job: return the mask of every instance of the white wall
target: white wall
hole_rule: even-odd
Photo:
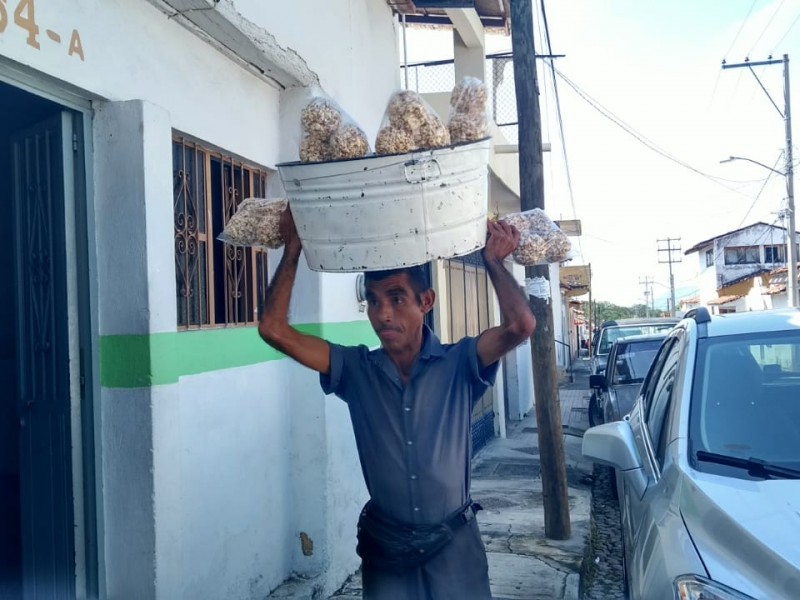
[[[291,398],[281,393],[290,384],[285,361],[274,362],[182,378],[177,386],[178,420],[170,429],[169,435],[177,437],[177,454],[160,453],[157,466],[174,461],[180,489],[180,502],[171,510],[157,516],[159,531],[174,529],[180,548],[178,564],[165,561],[159,573],[159,593],[162,598],[261,598],[280,583],[294,565],[292,549],[299,544],[292,477],[303,471],[295,470]],[[170,587],[161,577],[172,579]]]

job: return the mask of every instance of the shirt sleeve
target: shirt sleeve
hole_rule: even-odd
[[[358,370],[360,355],[359,347],[348,347],[328,342],[330,349],[330,374],[320,374],[320,384],[322,389],[325,394],[334,394],[346,402],[348,401],[348,394],[349,384],[353,381],[352,377],[354,370]]]
[[[483,368],[481,367],[479,357],[477,351],[477,337],[471,337],[464,340],[465,346],[463,350],[467,366],[467,372],[472,382],[473,392],[473,403],[479,399],[488,388],[494,385],[499,366],[499,360]]]

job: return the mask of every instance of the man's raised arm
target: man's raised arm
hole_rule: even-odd
[[[259,334],[266,343],[307,367],[324,374],[330,373],[330,348],[327,342],[317,337],[303,334],[288,324],[288,311],[300,256],[302,248],[290,210],[288,206],[281,217],[280,232],[284,241],[284,252],[278,267],[267,291],[258,328]]]
[[[504,266],[503,261],[516,247],[519,240],[519,232],[512,226],[504,222],[489,222],[487,226],[488,237],[483,252],[484,263],[497,295],[501,317],[501,325],[488,329],[481,334],[477,344],[477,350],[481,365],[485,367],[492,364],[531,336],[536,326],[536,320],[531,311],[527,300],[520,290],[516,281]]]

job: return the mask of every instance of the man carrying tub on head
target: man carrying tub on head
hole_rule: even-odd
[[[371,499],[362,511],[358,525],[358,554],[362,558],[363,598],[381,600],[490,600],[487,558],[474,515],[476,508],[470,497],[471,412],[475,403],[495,380],[499,359],[531,336],[536,324],[526,299],[502,262],[516,247],[520,233],[506,222],[489,222],[483,256],[485,266],[498,297],[502,324],[452,344],[442,344],[423,321],[435,302],[435,291],[429,288],[421,267],[364,273],[368,317],[382,345],[378,350],[342,346],[299,332],[289,325],[287,314],[302,246],[289,209],[285,210],[280,225],[285,251],[266,295],[258,331],[266,343],[320,374],[321,385],[326,394],[336,394],[348,404],[364,479]]]

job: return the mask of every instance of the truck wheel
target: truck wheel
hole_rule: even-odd
[[[603,423],[603,417],[599,405],[597,395],[593,393],[590,399],[588,407],[588,417],[590,426],[595,426]]]

